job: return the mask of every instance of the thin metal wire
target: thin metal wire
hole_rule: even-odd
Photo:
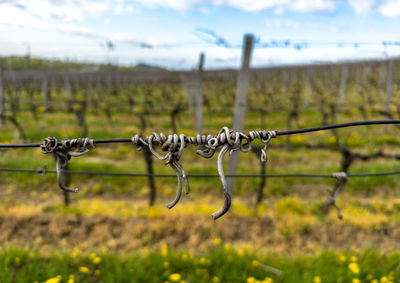
[[[335,129],[349,127],[371,125],[375,125],[396,124],[400,124],[400,120],[375,120],[373,121],[365,121],[344,123],[328,125],[308,128],[293,130],[279,131],[275,131],[276,136],[281,136],[306,133],[320,131]],[[133,138],[116,138],[114,139],[97,139],[93,140],[93,144],[119,143],[131,143]],[[28,143],[24,144],[0,144],[0,148],[31,148],[40,147],[43,143]],[[61,143],[58,144],[61,145]]]
[[[228,174],[224,176],[230,178],[259,178],[263,177],[270,178],[325,178],[336,179],[335,174],[311,174],[296,173],[292,174]],[[81,171],[69,171],[63,171],[64,174],[75,175],[88,175],[109,176],[132,177],[150,177],[148,176],[163,178],[176,178],[176,174],[158,174],[132,173],[110,172]],[[55,170],[48,170],[40,168],[38,169],[12,168],[0,168],[0,172],[12,172],[31,173],[35,173],[43,175],[48,173],[51,174],[55,174],[58,172]],[[347,177],[350,178],[375,177],[382,176],[400,175],[400,171],[395,171],[391,172],[368,173],[352,174],[348,174]],[[221,177],[217,174],[188,174],[187,176],[191,178],[218,178]]]

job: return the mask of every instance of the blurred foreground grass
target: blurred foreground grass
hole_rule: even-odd
[[[375,250],[366,250],[360,253],[353,252],[341,253],[330,251],[325,251],[317,255],[308,256],[296,255],[276,255],[272,254],[260,255],[250,246],[240,249],[233,249],[229,243],[224,243],[217,237],[208,250],[198,255],[194,255],[188,252],[176,252],[165,245],[158,251],[137,253],[123,256],[107,253],[99,253],[77,250],[45,254],[36,250],[32,250],[10,247],[0,250],[0,282],[45,282],[49,283],[64,282],[171,282],[238,282],[251,283],[262,282],[266,283],[279,282],[349,282],[353,283],[362,282],[383,283],[400,282],[400,255],[397,251],[383,254]]]

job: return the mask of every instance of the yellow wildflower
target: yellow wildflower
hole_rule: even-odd
[[[96,254],[94,253],[90,253],[89,256],[89,258],[93,260],[96,256]]]
[[[357,261],[357,257],[353,256],[350,258],[352,262],[356,262]]]
[[[95,264],[99,264],[101,261],[102,260],[101,257],[96,256],[96,257],[93,258],[93,263]]]
[[[246,282],[249,283],[255,283],[256,281],[257,280],[253,277],[248,277]]]
[[[357,278],[353,278],[352,281],[352,283],[360,283],[361,281]]]
[[[165,256],[168,254],[168,246],[164,244],[165,245],[162,245],[161,249],[161,253],[164,257]]]
[[[224,247],[225,247],[226,250],[230,251],[232,248],[232,244],[228,243],[226,243]]]
[[[214,241],[215,246],[216,245],[220,245],[222,242],[221,238],[215,238]]]
[[[59,283],[61,281],[62,277],[63,276],[58,275],[58,276],[51,278],[45,281],[44,283]]]
[[[199,261],[201,265],[202,264],[206,264],[207,262],[206,258],[202,257],[201,257]]]
[[[181,275],[177,273],[174,273],[169,275],[169,280],[173,282],[177,282],[181,280]]]
[[[220,281],[219,277],[215,276],[213,278],[213,283],[220,283]]]
[[[243,249],[239,249],[237,252],[240,257],[244,256],[245,252]]]
[[[185,280],[181,280],[180,283],[186,283],[186,281]]]
[[[269,277],[266,277],[263,281],[263,283],[273,283],[273,279]]]
[[[313,280],[314,283],[321,283],[321,278],[319,276],[315,276]]]
[[[80,267],[79,268],[79,272],[80,272],[84,274],[88,274],[90,272],[88,267],[82,266]]]
[[[383,283],[387,283],[389,281],[387,277],[386,276],[382,276],[384,277],[381,277],[380,282]]]
[[[73,253],[71,254],[72,258],[76,258],[77,257],[81,254],[81,250],[77,249],[74,249]]]
[[[350,266],[348,266],[352,273],[353,272],[354,274],[358,274],[360,270],[359,269],[358,264],[354,262],[353,262],[348,265]]]
[[[371,279],[371,283],[378,283],[378,280],[377,279],[373,279],[372,281]]]
[[[246,248],[247,252],[251,252],[252,250],[252,246],[249,244],[247,244],[245,248]]]
[[[94,272],[94,275],[99,276],[101,273],[102,272],[98,269],[97,268]]]
[[[166,268],[168,268],[170,265],[168,261],[164,261],[163,263],[163,267]]]
[[[75,279],[74,275],[70,275],[68,280],[67,283],[74,283],[75,282],[74,279]]]
[[[253,260],[252,263],[253,267],[258,267],[260,263],[256,260]]]
[[[182,257],[181,257],[183,261],[186,261],[188,257],[187,254],[182,254]]]
[[[345,262],[347,260],[346,256],[342,255],[339,257],[339,259],[341,262]]]

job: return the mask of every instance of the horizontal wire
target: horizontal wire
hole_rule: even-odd
[[[238,178],[259,178],[263,177],[270,178],[337,178],[332,174],[312,174],[294,173],[292,174],[237,174],[225,175],[225,177]],[[157,174],[135,173],[104,172],[86,171],[78,171],[64,170],[62,173],[72,175],[89,175],[112,176],[141,177],[149,177],[172,178],[176,178],[176,174]],[[55,170],[35,169],[11,168],[0,168],[0,172],[15,172],[30,173],[45,174],[49,173],[51,174],[55,174],[58,172]],[[396,175],[400,175],[400,171],[394,171],[392,172],[366,173],[354,174],[347,174],[347,177],[351,178],[370,177],[385,176]],[[187,177],[198,178],[219,178],[219,174],[188,174]]]
[[[352,122],[336,124],[327,125],[315,127],[300,129],[281,131],[276,131],[276,136],[281,136],[306,133],[320,131],[335,129],[349,127],[360,126],[373,125],[396,124],[400,124],[400,120],[375,120],[371,121]],[[132,143],[132,138],[116,138],[114,139],[97,139],[93,140],[93,144],[117,143]],[[0,148],[29,148],[40,147],[43,143],[28,143],[24,144],[0,144]],[[61,143],[58,144],[61,145]]]

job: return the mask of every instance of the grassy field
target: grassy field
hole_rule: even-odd
[[[316,255],[283,255],[269,254],[260,256],[254,253],[253,248],[249,246],[244,248],[234,249],[231,244],[222,242],[220,238],[215,238],[207,251],[194,255],[189,252],[172,252],[167,245],[163,245],[159,251],[149,251],[127,255],[117,255],[113,253],[107,253],[83,252],[78,249],[68,252],[64,250],[47,255],[43,255],[37,251],[12,247],[2,250],[0,258],[0,281],[5,282],[146,282],[287,282],[396,282],[400,275],[398,263],[400,259],[400,255],[392,253],[381,254],[375,250],[366,250],[361,253],[357,252],[338,253],[331,251],[325,251]]]
[[[400,282],[400,227],[400,197],[398,176],[350,179],[338,200],[344,219],[340,221],[333,210],[325,217],[321,209],[335,183],[334,179],[268,179],[262,204],[255,206],[255,195],[260,181],[256,179],[237,179],[233,209],[226,216],[214,222],[209,214],[219,209],[223,201],[220,183],[217,178],[191,179],[191,193],[183,198],[172,211],[164,207],[175,197],[176,178],[156,179],[157,201],[153,207],[148,206],[148,187],[146,178],[72,175],[72,186],[80,187],[80,193],[72,195],[72,204],[66,208],[54,174],[7,173],[0,172],[0,282],[179,282]],[[269,152],[268,173],[332,173],[340,170],[341,154],[328,150],[313,150],[302,147],[307,142],[334,145],[335,139],[331,132],[292,136],[290,151],[285,148],[286,138],[272,140]],[[71,158],[70,170],[113,172],[146,173],[142,153],[136,152],[133,144],[100,145],[83,157]],[[380,149],[389,153],[397,153],[400,142],[399,129],[393,126],[373,126],[340,130],[340,137],[355,152],[372,153]],[[27,112],[17,116],[31,142],[39,142],[48,136],[75,138],[80,136],[81,130],[72,114],[64,113],[41,113],[37,122]],[[128,114],[113,113],[114,126],[101,116],[89,112],[87,120],[92,138],[130,137],[140,131],[140,120]],[[54,160],[37,149],[0,151],[0,167],[13,168],[55,168]],[[216,174],[216,158],[202,159],[195,152],[195,148],[187,148],[181,160],[189,174]],[[350,173],[400,171],[398,160],[377,159],[367,162],[357,161],[350,169]],[[258,157],[251,153],[240,153],[239,173],[258,174],[261,166]],[[205,133],[217,133],[222,126],[230,124],[230,118],[222,116],[205,118]],[[170,128],[168,115],[163,114],[151,118],[146,134]],[[9,124],[1,125],[0,143],[19,141],[18,132]],[[306,110],[300,118],[301,126],[307,127],[319,125],[319,113]],[[285,129],[285,118],[275,113],[269,113],[267,121],[268,128],[276,130]],[[257,113],[248,113],[245,125],[246,130],[260,129],[260,118]],[[193,136],[193,123],[184,112],[181,127],[183,133]],[[173,174],[171,169],[158,160],[154,160],[155,173]],[[356,111],[340,116],[337,122],[362,120],[361,116]],[[371,114],[371,119],[381,119]]]

